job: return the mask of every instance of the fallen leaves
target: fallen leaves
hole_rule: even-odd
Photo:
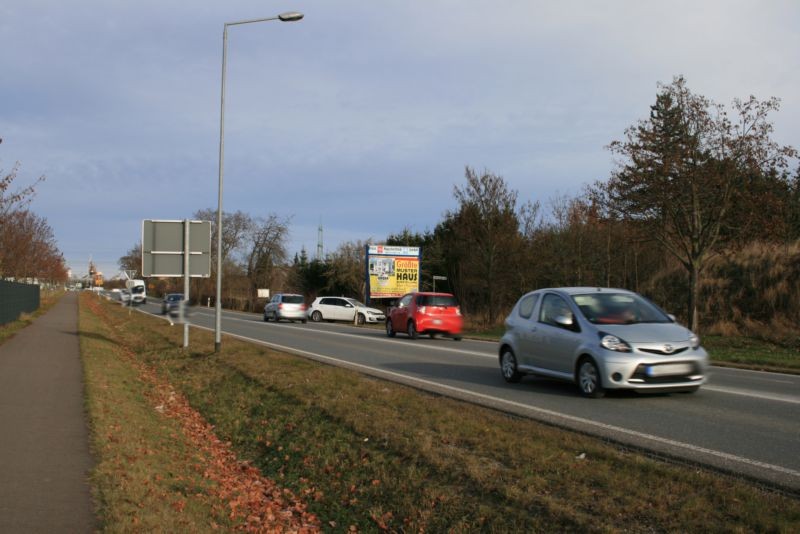
[[[194,452],[195,468],[205,478],[213,482],[205,489],[212,502],[221,503],[235,530],[246,532],[293,533],[301,534],[321,531],[318,518],[307,511],[305,503],[287,489],[279,487],[275,482],[263,476],[259,470],[246,462],[240,461],[229,442],[223,442],[216,436],[212,425],[208,424],[200,414],[190,406],[186,398],[152,368],[139,360],[133,352],[124,347],[120,347],[120,352],[137,371],[141,380],[151,386],[149,400],[154,411],[164,417],[177,421],[185,438]],[[92,312],[114,328],[113,320],[95,301],[86,301]],[[187,506],[187,499],[179,499],[169,504],[176,514],[182,514]],[[107,437],[113,443],[117,429],[112,427]],[[138,450],[140,454],[147,455],[152,452],[145,448]],[[213,531],[221,527],[213,522],[209,526]],[[135,526],[138,519],[133,516],[132,521]],[[161,475],[155,474],[156,481]]]

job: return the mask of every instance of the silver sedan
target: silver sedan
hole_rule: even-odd
[[[505,322],[506,331],[499,344],[499,362],[503,378],[509,382],[517,382],[526,374],[545,376],[575,382],[584,396],[601,397],[606,389],[630,389],[640,392],[695,392],[707,379],[708,357],[697,335],[675,322],[674,318],[643,297],[633,292],[620,289],[578,287],[542,289],[528,293],[519,299]]]

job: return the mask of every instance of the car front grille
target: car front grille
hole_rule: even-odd
[[[639,348],[640,351],[647,353],[659,355],[672,356],[686,351],[690,347],[682,347],[672,350],[674,351],[668,352],[660,349],[644,348]]]

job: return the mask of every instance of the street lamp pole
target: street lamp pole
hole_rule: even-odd
[[[221,349],[221,328],[222,306],[221,300],[222,274],[222,212],[223,190],[224,158],[224,121],[225,99],[227,54],[227,43],[228,27],[238,25],[278,20],[285,22],[300,21],[304,15],[296,12],[287,12],[274,17],[237,21],[224,24],[221,84],[219,157],[218,186],[217,235],[217,265],[215,309],[215,352],[219,353]]]

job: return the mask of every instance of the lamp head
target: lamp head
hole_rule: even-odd
[[[286,12],[278,15],[279,20],[285,22],[298,21],[300,20],[305,16],[301,13],[297,12]]]

